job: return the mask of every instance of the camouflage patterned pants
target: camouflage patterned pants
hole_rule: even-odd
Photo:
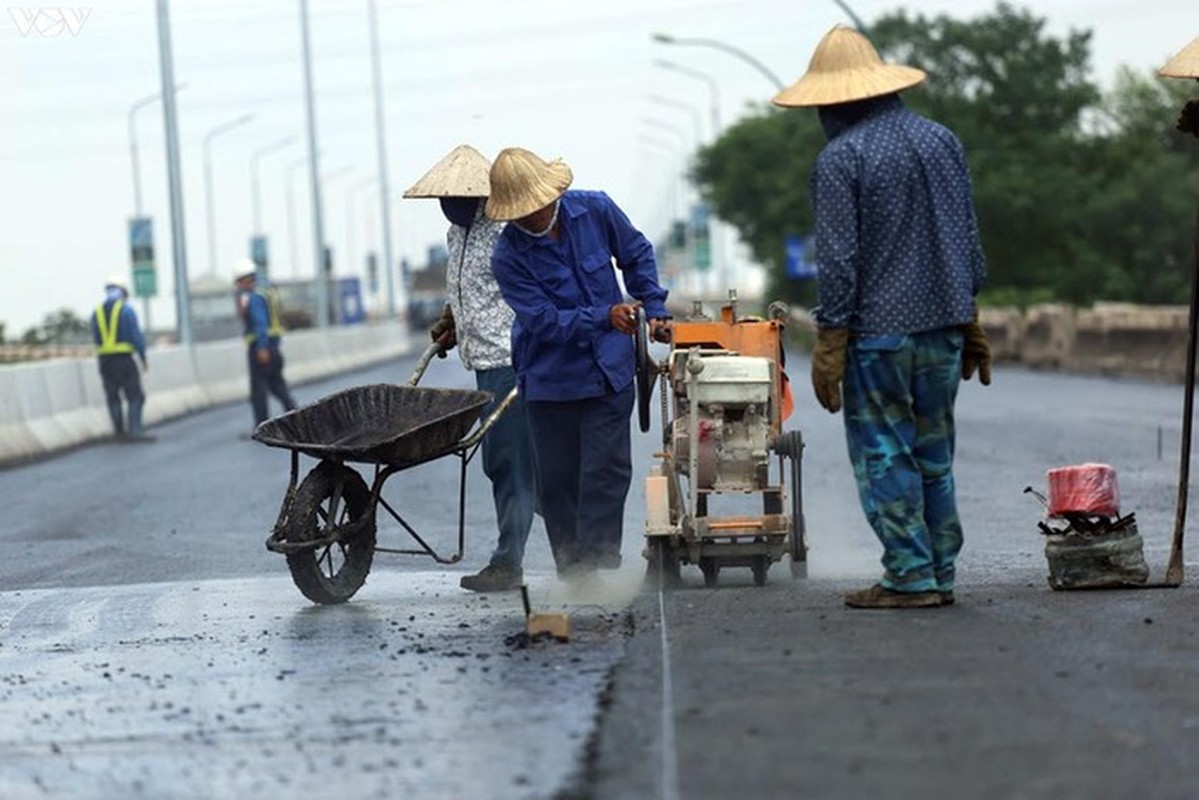
[[[960,381],[962,335],[956,328],[910,335],[871,335],[851,339],[844,382],[844,416],[848,449],[865,515],[883,546],[884,587],[904,591],[953,590],[954,562],[963,542],[962,530],[957,511],[952,467],[954,452],[954,405]]]

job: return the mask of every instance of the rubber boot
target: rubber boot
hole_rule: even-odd
[[[119,399],[107,403],[108,410],[113,427],[115,437],[122,438],[125,436],[125,430],[122,409],[122,405]]]
[[[143,403],[130,403],[129,412],[129,430],[130,438],[136,441],[153,441],[155,437],[144,432],[142,421]]]

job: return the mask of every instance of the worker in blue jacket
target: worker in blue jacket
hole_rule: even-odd
[[[243,322],[244,338],[247,345],[247,356],[250,390],[250,401],[256,426],[268,418],[268,394],[275,396],[287,411],[296,407],[283,373],[284,361],[280,346],[284,329],[277,297],[272,290],[259,288],[255,264],[247,258],[238,264],[235,282],[238,292],[238,310]]]
[[[533,436],[539,502],[560,578],[572,581],[592,577],[597,569],[620,567],[624,506],[632,475],[630,417],[634,402],[634,334],[637,306],[642,305],[655,331],[666,323],[666,291],[659,285],[653,246],[603,191],[567,191],[574,175],[563,161],[545,162],[529,150],[510,148],[500,151],[490,171],[491,193],[484,210],[490,219],[510,221],[495,245],[491,265],[504,299],[516,311],[512,331],[512,360]],[[617,277],[618,268],[631,299],[626,300]]]
[[[145,399],[138,366],[134,358],[135,353],[140,360],[142,372],[148,369],[144,336],[133,308],[127,304],[128,289],[124,279],[113,275],[105,284],[105,299],[94,310],[91,321],[91,329],[108,409],[115,436],[121,441],[148,441],[154,438],[145,434],[143,427],[143,408]],[[125,403],[128,407],[127,421],[124,410]]]

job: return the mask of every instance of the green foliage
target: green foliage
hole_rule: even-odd
[[[871,39],[885,60],[920,67],[930,74],[927,81],[902,95],[907,106],[954,129],[966,146],[988,267],[988,298],[1009,297],[1018,305],[1056,300],[1085,305],[1101,299],[1161,304],[1186,302],[1189,283],[1195,192],[1199,185],[1199,145],[1174,129],[1179,110],[1194,91],[1194,84],[1123,71],[1112,90],[1104,95],[1090,77],[1090,32],[1072,30],[1063,37],[1048,36],[1044,20],[1002,1],[989,13],[969,20],[894,12],[870,24]],[[697,158],[694,178],[718,215],[736,228],[756,258],[770,269],[770,296],[809,306],[815,303],[813,284],[788,280],[783,273],[785,236],[810,232],[812,218],[807,177],[825,139],[814,110],[763,109],[734,126]]]
[[[91,341],[90,321],[80,317],[73,311],[66,307],[45,316],[41,324],[25,331],[20,340],[22,344],[36,345],[53,344],[83,344]]]

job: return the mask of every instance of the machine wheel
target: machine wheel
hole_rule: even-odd
[[[648,587],[655,589],[671,589],[676,588],[681,584],[680,561],[670,542],[663,537],[655,537],[647,540],[646,554],[647,564],[645,582]]]
[[[769,556],[761,555],[753,557],[752,568],[754,584],[757,586],[764,586],[767,581],[767,575],[770,564]]]
[[[304,478],[298,489],[285,529],[286,541],[298,543],[325,538],[333,527],[344,527],[369,515],[360,533],[352,539],[288,554],[287,561],[293,580],[305,597],[321,605],[347,602],[363,584],[372,564],[376,538],[376,527],[371,506],[371,491],[358,473],[336,462],[323,461]]]
[[[701,557],[699,561],[699,565],[704,577],[705,586],[709,588],[715,588],[718,584],[720,567],[713,557]]]
[[[635,376],[638,417],[640,430],[644,433],[649,431],[651,426],[651,399],[656,376],[654,366],[649,353],[649,345],[648,322],[643,308],[639,306],[636,310],[635,353]]]

